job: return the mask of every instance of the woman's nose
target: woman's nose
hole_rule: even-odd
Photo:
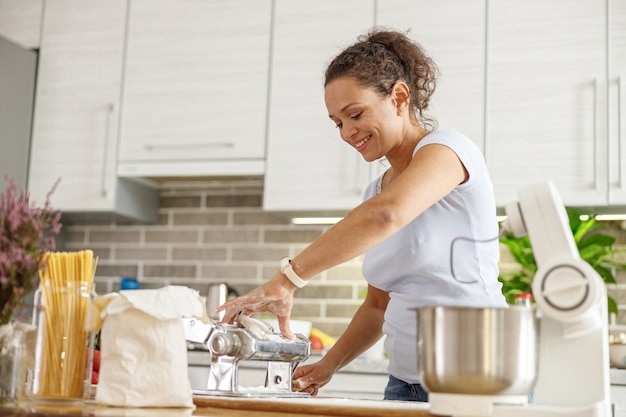
[[[351,141],[358,133],[358,128],[355,126],[351,124],[344,124],[342,131],[342,139],[345,141]]]

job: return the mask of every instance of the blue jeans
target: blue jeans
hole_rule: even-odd
[[[384,393],[384,399],[387,400],[413,401],[428,402],[428,394],[420,384],[410,384],[392,376],[389,376],[389,380]]]

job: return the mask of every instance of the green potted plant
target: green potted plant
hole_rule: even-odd
[[[581,257],[593,267],[607,285],[615,283],[614,270],[626,270],[626,264],[619,262],[615,255],[626,250],[615,248],[614,245],[616,238],[600,230],[610,228],[607,223],[597,221],[595,215],[590,215],[581,220],[582,211],[570,208],[566,208],[569,224]],[[525,237],[519,238],[509,233],[500,239],[500,243],[506,246],[515,260],[519,265],[519,269],[508,272],[501,272],[499,279],[503,286],[502,290],[509,303],[513,303],[515,294],[524,293],[532,293],[532,281],[537,269],[529,238]],[[617,304],[613,298],[608,296],[608,312],[617,314],[618,310]]]

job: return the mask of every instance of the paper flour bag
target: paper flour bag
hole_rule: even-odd
[[[145,407],[193,407],[192,391],[188,377],[187,362],[187,349],[182,318],[193,316],[206,319],[206,311],[204,301],[195,290],[180,286],[169,286],[154,290],[129,290],[97,297],[93,304],[94,313],[90,318],[92,329],[101,328],[100,346],[101,352],[101,362],[98,385],[95,399],[97,403],[114,406]]]

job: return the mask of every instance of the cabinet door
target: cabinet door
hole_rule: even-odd
[[[610,189],[609,204],[626,205],[626,81],[626,2],[622,0],[607,0],[608,4],[609,41],[609,62],[607,83],[608,93],[608,100],[607,125],[609,129],[609,164],[610,170],[609,185]]]
[[[120,160],[124,162],[141,161],[202,161],[220,159],[265,158],[266,111],[269,63],[269,45],[271,22],[271,0],[200,1],[196,0],[173,1],[167,0],[132,0],[130,10],[128,44]]]
[[[265,210],[348,210],[361,202],[364,187],[370,179],[370,165],[363,161],[359,154],[342,141],[325,107],[323,86],[325,65],[345,47],[356,41],[357,37],[372,27],[374,20],[374,1],[348,0],[339,2],[331,0],[310,0],[306,1],[276,0],[275,9],[269,121],[267,168],[265,179],[264,206]]]
[[[485,16],[485,0],[471,0],[460,2],[456,0],[386,0],[378,3],[376,24],[402,31],[411,30],[407,35],[419,42],[431,56],[440,69],[440,76],[435,93],[431,101],[431,112],[437,119],[439,128],[455,128],[464,133],[482,149],[484,140],[484,116]]]
[[[1,36],[27,49],[34,49],[40,47],[41,23],[43,4],[43,0],[0,0],[0,36]]]
[[[95,0],[76,2],[72,0],[55,0],[46,3],[40,52],[30,166],[29,190],[35,201],[42,202],[55,181],[61,177],[61,182],[52,197],[53,206],[64,211],[99,211],[114,208],[117,182],[115,172],[116,141],[122,76],[126,9],[126,0]]]
[[[606,202],[607,191],[606,166],[606,130],[601,116],[604,112],[603,87],[605,76],[605,12],[602,4],[595,0],[579,0],[574,2],[567,0],[531,0],[523,2],[515,0],[501,0],[496,2],[489,2],[488,67],[488,113],[486,154],[494,185],[498,206],[517,199],[517,191],[523,185],[549,179],[554,181],[567,205],[587,205]]]
[[[4,97],[10,97],[10,105],[8,100],[0,99],[4,104],[0,106],[0,193],[5,191],[8,184],[5,180],[5,174],[13,179],[19,189],[26,189],[28,174],[28,161],[30,153],[31,134],[37,63],[37,53],[23,48],[5,39],[0,36],[0,90]]]

